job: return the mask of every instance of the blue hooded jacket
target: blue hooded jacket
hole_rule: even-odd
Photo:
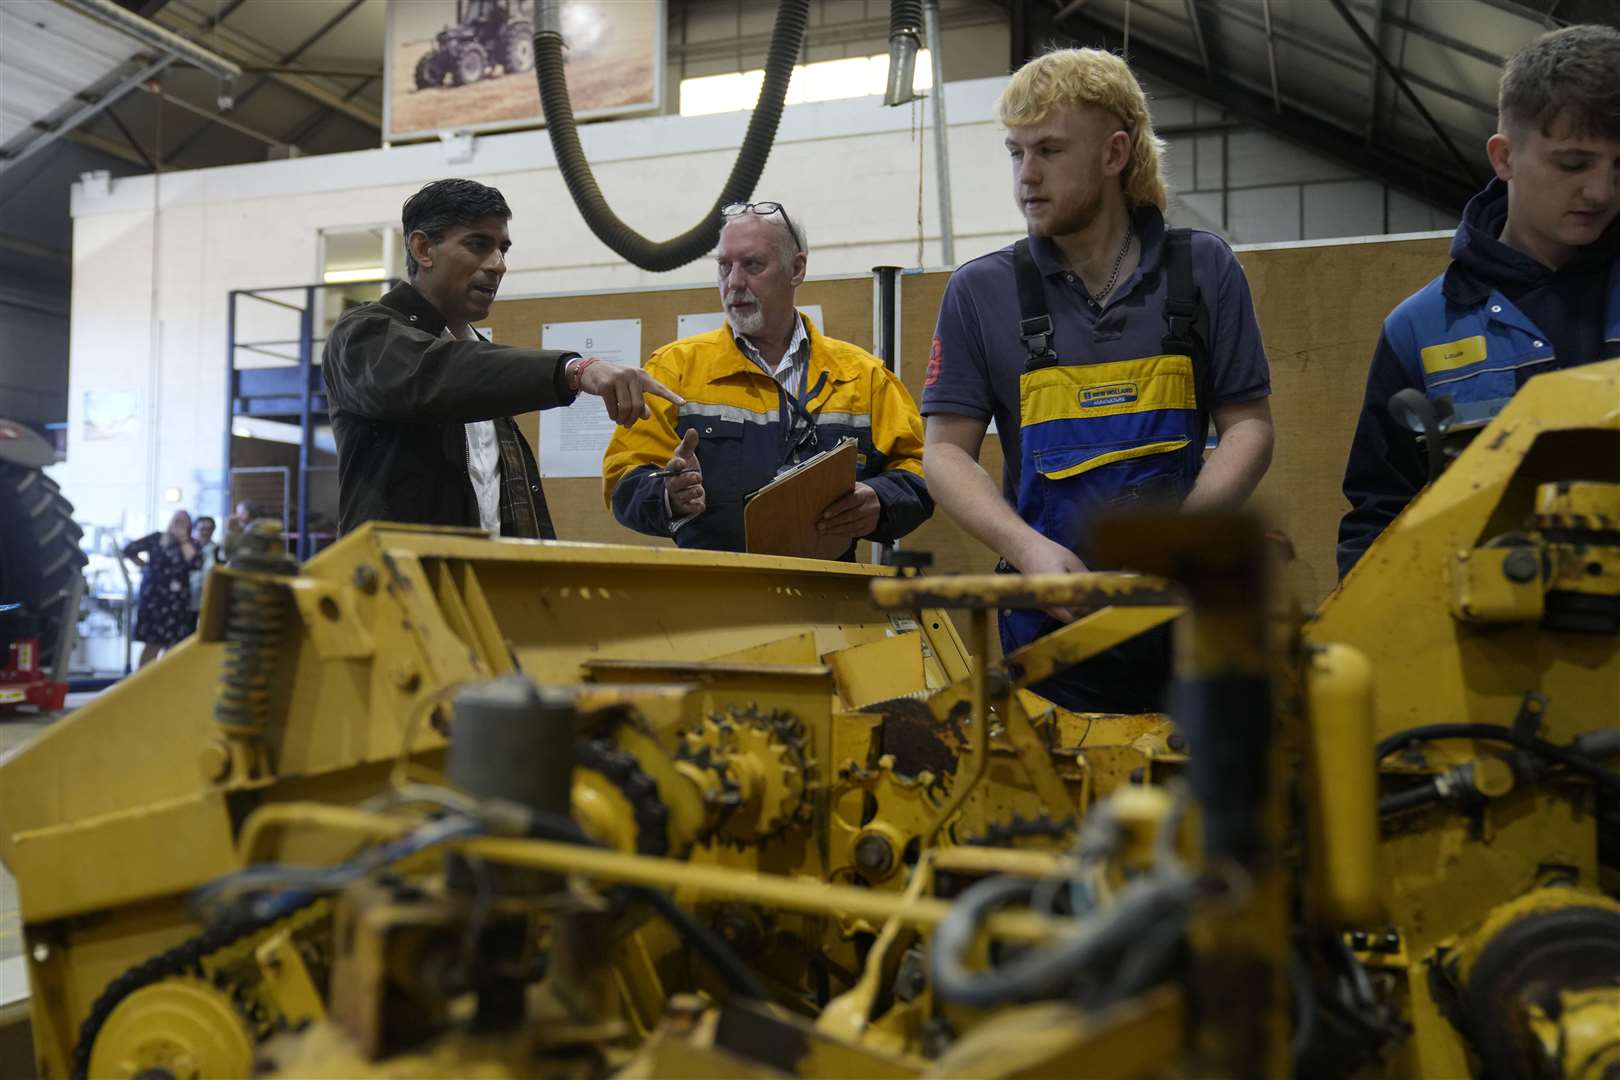
[[[1452,242],[1448,269],[1402,303],[1387,318],[1373,359],[1342,487],[1351,508],[1341,520],[1337,562],[1341,578],[1428,481],[1426,458],[1413,433],[1396,424],[1387,413],[1389,399],[1402,388],[1418,388],[1432,399],[1448,398],[1479,417],[1494,415],[1528,379],[1539,373],[1620,357],[1620,220],[1556,271],[1498,239],[1507,216],[1507,188],[1500,180],[1494,180],[1468,203]]]

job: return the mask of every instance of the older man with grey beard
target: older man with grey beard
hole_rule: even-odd
[[[679,546],[738,551],[747,549],[743,513],[746,497],[784,470],[848,437],[858,441],[857,480],[850,492],[827,507],[818,525],[823,534],[848,540],[842,557],[851,558],[858,538],[888,543],[910,532],[928,518],[933,508],[922,475],[922,422],[915,403],[899,379],[863,348],[827,337],[795,307],[795,292],[805,279],[808,253],[804,227],[778,202],[728,205],[716,253],[717,279],[727,323],[716,331],[679,340],[656,351],[645,366],[648,374],[685,400],[681,404],[648,400],[651,416],[615,432],[603,462],[604,496],[619,522],[642,533],[672,537]]]

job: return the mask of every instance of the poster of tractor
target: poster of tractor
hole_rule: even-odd
[[[384,137],[391,141],[422,137],[448,131],[486,131],[543,124],[536,79],[533,43],[535,0],[389,0]],[[563,0],[560,14],[565,45],[565,72],[575,115],[582,118],[655,110],[661,105],[665,0]]]

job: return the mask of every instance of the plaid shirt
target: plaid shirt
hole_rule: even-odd
[[[556,533],[543,492],[537,466],[515,422],[510,418],[498,418],[495,423],[501,466],[500,499],[500,536],[533,539],[556,539]]]

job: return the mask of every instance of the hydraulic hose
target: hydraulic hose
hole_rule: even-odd
[[[794,65],[800,54],[808,16],[809,0],[783,0],[779,6],[766,63],[763,84],[738,156],[718,198],[699,223],[678,236],[662,242],[647,240],[614,214],[596,182],[581,146],[564,74],[563,44],[556,3],[542,3],[534,39],[536,73],[543,112],[559,168],[572,198],[592,232],[618,255],[639,268],[656,272],[673,270],[702,257],[714,247],[722,224],[721,207],[749,199],[762,172],[773,143]]]
[[[1081,921],[1077,933],[1028,951],[1004,966],[981,972],[970,971],[963,957],[988,914],[1013,902],[1028,900],[1036,883],[1011,877],[994,877],[978,882],[962,893],[936,931],[930,956],[936,994],[943,1000],[983,1009],[1059,995],[1078,975],[1118,957],[1154,929],[1179,924],[1188,916],[1196,891],[1196,882],[1179,870],[1157,871],[1126,886],[1115,904]]]
[[[1620,794],[1620,772],[1601,766],[1586,752],[1598,753],[1609,749],[1607,741],[1583,736],[1586,741],[1577,740],[1573,747],[1561,747],[1535,736],[1523,734],[1507,726],[1482,723],[1437,723],[1406,730],[1389,736],[1379,742],[1374,755],[1380,761],[1410,743],[1451,738],[1468,738],[1504,742],[1586,776],[1602,787]]]

